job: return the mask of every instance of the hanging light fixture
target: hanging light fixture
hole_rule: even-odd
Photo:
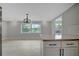
[[[31,21],[28,17],[29,14],[27,12],[26,17],[24,20],[24,23],[31,23]]]

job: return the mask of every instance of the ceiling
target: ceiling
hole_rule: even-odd
[[[0,3],[0,6],[2,6],[2,12],[3,10],[2,15],[3,20],[9,20],[11,21],[15,20],[13,21],[17,20],[15,21],[22,20],[25,18],[25,14],[28,13],[29,13],[29,18],[32,20],[36,20],[49,21],[53,19],[64,12],[65,11],[73,5],[75,3]]]

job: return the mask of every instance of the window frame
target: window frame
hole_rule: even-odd
[[[42,33],[42,22],[40,21],[33,21],[29,24],[31,24],[31,31],[29,32],[23,32],[22,29],[22,24],[23,24],[25,23],[21,23],[21,33],[40,33],[38,34]],[[32,32],[32,24],[39,24],[40,26],[40,32]]]
[[[62,39],[62,29],[62,24],[61,26],[60,24],[61,28],[61,29],[57,28],[56,27],[57,22],[61,22],[61,25],[62,23],[62,16],[60,16],[56,19],[55,20],[55,26],[54,24],[55,28],[55,39]],[[61,38],[56,38],[56,36],[61,36]],[[60,31],[61,33],[56,33],[56,31]],[[61,20],[59,20],[60,18]]]
[[[55,40],[58,40],[58,38],[55,37],[59,34],[56,33],[57,29],[56,28],[56,23],[57,19],[61,18],[62,20],[62,15],[59,15],[59,16],[54,19],[53,18],[52,24],[53,22],[52,26],[52,30],[54,30],[54,33],[53,31],[52,34],[53,35]],[[63,24],[62,22],[61,34],[60,32],[61,38],[60,37],[59,40],[63,38],[62,36],[63,32]],[[63,22],[63,20],[60,21]],[[54,29],[53,28],[54,26]]]
[[[22,27],[23,24],[26,24],[24,23],[21,23],[21,33],[31,33],[31,31],[29,32],[23,32]],[[31,23],[31,25],[32,25],[32,24]]]

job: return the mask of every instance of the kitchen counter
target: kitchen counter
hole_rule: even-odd
[[[4,39],[1,41],[7,41],[10,40],[8,41],[17,40],[37,40],[48,41],[79,41],[79,39],[43,39],[39,38],[41,39]]]
[[[55,39],[57,40],[53,39],[43,39],[43,41],[72,41],[79,40],[79,39]]]

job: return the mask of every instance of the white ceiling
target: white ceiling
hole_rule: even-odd
[[[65,11],[73,5],[73,3],[18,3],[20,4],[16,3],[17,4],[13,3],[8,3],[10,4],[7,3],[3,3],[5,4],[0,4],[1,7],[2,5],[2,12],[3,10],[2,14],[3,16],[2,15],[3,19],[4,20],[23,20],[25,16],[26,13],[29,13],[29,18],[32,20],[37,20],[48,21],[53,19],[64,12]]]

